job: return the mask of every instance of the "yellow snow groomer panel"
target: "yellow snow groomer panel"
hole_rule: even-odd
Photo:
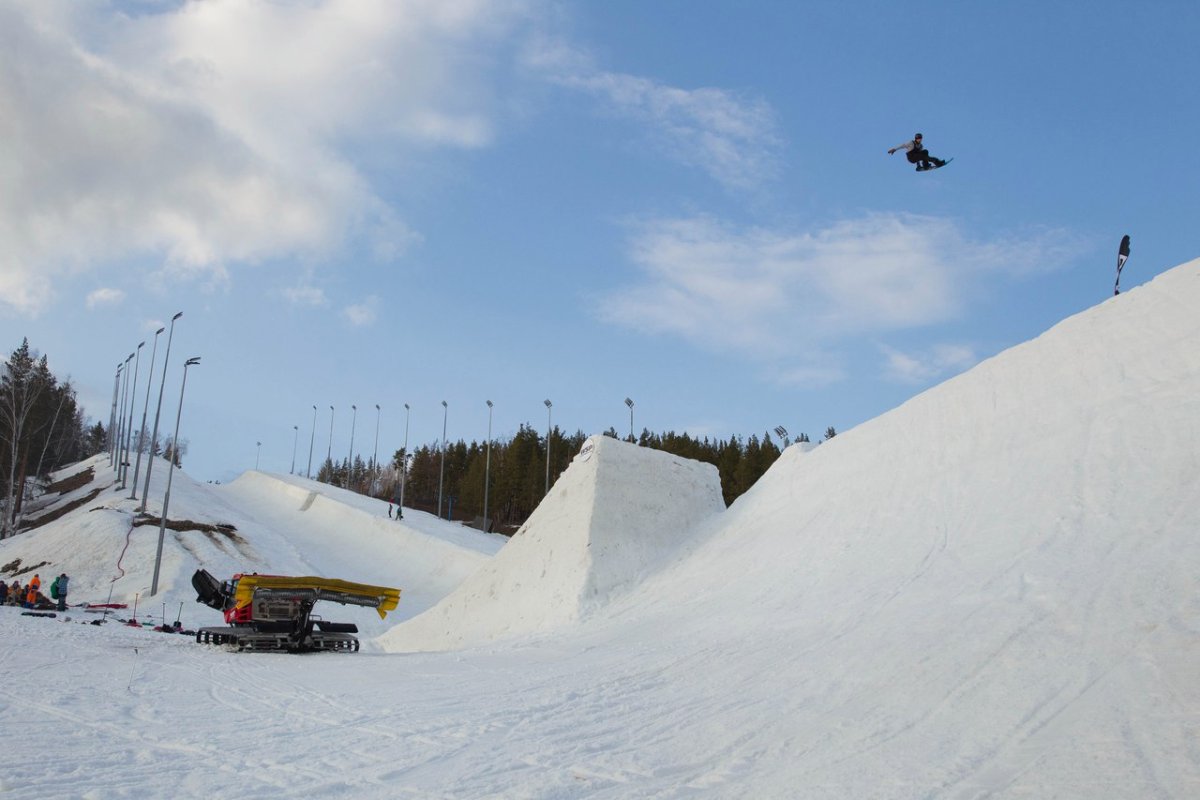
[[[348,581],[308,576],[289,577],[243,574],[238,579],[235,597],[235,607],[243,608],[251,604],[256,593],[283,596],[309,596],[314,601],[325,600],[346,604],[371,607],[377,610],[381,618],[386,618],[387,612],[397,607],[401,593],[401,589],[356,583]]]

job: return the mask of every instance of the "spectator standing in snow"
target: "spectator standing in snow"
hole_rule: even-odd
[[[69,578],[64,572],[56,579],[57,591],[57,610],[64,613],[66,609],[66,601]]]
[[[392,505],[390,502],[388,505],[388,513],[389,519],[393,519],[393,512]]]
[[[0,580],[0,605],[4,605],[7,600],[8,594],[8,584]]]
[[[38,599],[38,592],[35,586],[31,583],[28,587],[26,593],[24,607],[31,609],[36,607]]]
[[[40,590],[41,582],[39,574],[35,573],[29,585],[35,592]]]

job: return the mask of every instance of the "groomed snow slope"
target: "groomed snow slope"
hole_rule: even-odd
[[[723,722],[733,730],[750,729],[750,709],[767,709],[750,738],[773,763],[740,788],[739,796],[767,796],[780,785],[838,788],[810,795],[852,797],[951,796],[1200,797],[1200,536],[1200,262],[1192,262],[1078,316],[806,454],[790,448],[751,492],[736,501],[699,552],[624,600],[623,614],[707,654],[704,682],[740,700]],[[662,680],[686,680],[679,669]]]
[[[380,640],[386,649],[402,652],[452,649],[514,635],[545,631],[582,618],[638,584],[668,557],[677,553],[700,523],[725,510],[716,467],[601,436],[590,437],[540,505],[503,550],[431,610],[392,629]]]
[[[1188,798],[1200,796],[1200,591],[1200,262],[1190,262],[1074,318],[806,454],[791,447],[749,494],[693,529],[668,563],[577,622],[532,635],[441,653],[287,656],[232,653],[161,634],[28,619],[0,608],[0,729],[19,731],[0,748],[0,792],[53,797],[210,797],[230,791],[255,797],[658,798]],[[305,554],[316,564],[356,545],[352,530],[334,548]],[[284,538],[247,524],[247,540],[261,550]]]

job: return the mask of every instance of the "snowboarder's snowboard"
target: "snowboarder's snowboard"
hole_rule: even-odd
[[[931,165],[930,167],[926,168],[919,166],[915,170],[919,172],[924,171],[931,171],[941,168],[936,165]],[[940,166],[944,167],[954,160],[952,157],[945,160]]]

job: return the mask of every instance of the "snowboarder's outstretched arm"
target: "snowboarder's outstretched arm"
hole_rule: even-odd
[[[915,143],[912,139],[888,150],[889,155],[893,154],[899,150],[903,150],[909,152],[915,147]]]

